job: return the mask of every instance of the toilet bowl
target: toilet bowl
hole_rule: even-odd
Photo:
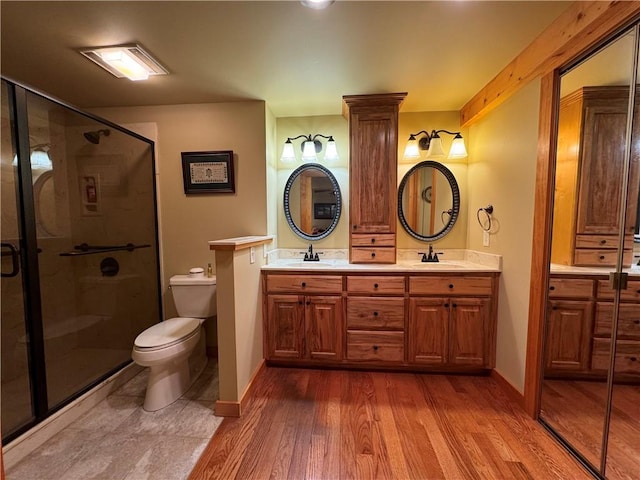
[[[163,321],[145,330],[136,337],[132,352],[132,359],[139,365],[150,368],[149,377],[143,408],[148,411],[155,411],[171,404],[183,395],[203,371],[207,361],[205,349],[204,319],[215,314],[216,303],[215,298],[216,277],[206,277],[201,269],[192,269],[189,275],[178,275],[171,277],[170,284],[178,312],[180,316]]]

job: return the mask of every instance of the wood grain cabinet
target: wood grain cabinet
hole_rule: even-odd
[[[552,262],[567,265],[590,266],[615,266],[619,239],[621,211],[625,204],[622,197],[628,100],[628,87],[584,87],[562,98],[560,104],[558,132],[558,144],[553,222]],[[628,197],[624,245],[625,265],[630,266],[632,259],[633,237],[636,218],[639,178],[640,147],[636,145],[632,148]],[[640,122],[635,122],[635,139],[640,133]]]
[[[493,368],[495,361],[495,330],[496,326],[493,308],[495,298],[492,277],[443,277],[409,277],[409,285],[410,301],[408,331],[408,362],[414,364],[438,365],[454,367],[464,365],[480,368]]]
[[[281,365],[319,365],[351,367],[386,368],[414,371],[485,372],[495,366],[497,273],[475,273],[471,275],[418,275],[407,273],[356,273],[346,272],[342,275],[324,274],[303,275],[263,272],[264,335],[265,357],[269,363]]]
[[[372,95],[352,95],[344,96],[344,113],[349,122],[350,152],[349,182],[350,188],[350,263],[396,263],[397,172],[398,112],[406,93],[393,93]]]
[[[552,376],[564,376],[577,373],[589,373],[590,369],[594,303],[592,298],[594,293],[594,280],[562,277],[558,278],[551,277],[549,287],[549,298],[546,331],[545,362],[545,375]]]
[[[342,359],[342,277],[335,276],[269,275],[266,280],[268,294],[266,298],[267,312],[265,327],[265,355],[267,359],[296,360],[317,360],[325,362],[334,362]]]

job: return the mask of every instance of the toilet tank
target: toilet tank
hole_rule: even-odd
[[[216,315],[216,276],[209,277],[202,275],[175,275],[170,278],[170,286],[179,317],[206,318]]]

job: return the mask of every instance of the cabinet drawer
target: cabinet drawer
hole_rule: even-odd
[[[279,275],[275,274],[267,276],[267,291],[273,293],[287,292],[302,293],[342,293],[342,276],[328,275]]]
[[[396,242],[395,238],[395,234],[352,234],[351,239],[351,243],[353,247],[364,247],[387,246],[394,247]]]
[[[550,278],[549,287],[549,297],[586,298],[592,297],[593,293],[594,280],[584,279],[560,278]]]
[[[616,266],[618,252],[616,249],[612,250],[608,250],[600,249],[596,250],[588,249],[576,249],[574,256],[574,264],[577,266]],[[633,253],[632,250],[624,250],[623,257],[623,263],[627,266],[631,265]]]
[[[640,342],[621,340],[617,342],[615,361],[615,374],[631,374],[640,375]],[[598,371],[607,371],[609,367],[610,351],[611,344],[610,340],[600,339],[594,339],[592,358],[592,369]]]
[[[444,295],[448,294],[463,295],[490,295],[492,292],[492,281],[491,277],[467,276],[463,277],[443,276],[424,276],[422,277],[414,276],[409,278],[409,293],[423,295]]]
[[[404,330],[404,298],[359,297],[357,298],[347,298],[347,329],[374,330]]]
[[[618,323],[618,334],[617,338],[632,339],[640,340],[640,305],[636,304],[620,304]],[[596,335],[610,337],[611,335],[613,315],[613,303],[603,302],[598,302],[597,304],[595,328],[594,333]]]
[[[404,294],[405,288],[405,281],[403,276],[392,276],[388,277],[382,276],[347,276],[347,292],[352,293],[383,294]]]
[[[626,289],[620,291],[620,299],[623,301],[631,301],[640,302],[640,281],[628,281]],[[614,299],[614,291],[610,288],[608,280],[598,280],[598,298],[607,299]],[[640,308],[640,306],[636,307]]]
[[[396,259],[396,250],[392,247],[353,247],[351,250],[351,263],[395,263]]]
[[[619,246],[619,237],[616,235],[577,235],[575,247],[582,249],[617,249]],[[630,236],[625,237],[624,249],[633,249],[633,237]]]
[[[381,332],[359,331],[347,331],[347,359],[351,361],[369,361],[392,362],[403,362],[404,358],[404,332]]]

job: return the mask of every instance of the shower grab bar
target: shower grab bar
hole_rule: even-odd
[[[150,244],[135,245],[131,243],[124,245],[103,246],[99,245],[90,245],[86,243],[82,243],[82,244],[74,246],[74,251],[60,253],[59,256],[75,256],[95,254],[119,251],[131,251],[142,248],[151,248]]]

